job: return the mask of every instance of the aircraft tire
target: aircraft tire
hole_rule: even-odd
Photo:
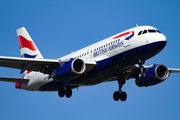
[[[64,88],[60,88],[58,92],[59,97],[64,97],[65,93],[65,89]]]
[[[146,73],[139,73],[138,78],[140,78],[141,80],[141,78],[145,79],[147,75]]]
[[[72,96],[72,89],[68,88],[66,90],[66,97],[69,98]]]
[[[142,79],[141,78],[143,77],[143,73],[139,73],[138,78]]]
[[[121,91],[120,96],[121,101],[126,101],[127,97],[127,93],[126,92],[122,92]]]
[[[120,95],[119,91],[115,91],[113,95],[113,99],[116,101],[118,101],[120,99]]]

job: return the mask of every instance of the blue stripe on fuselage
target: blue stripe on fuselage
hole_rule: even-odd
[[[134,34],[131,35],[124,40],[128,40],[134,36]]]

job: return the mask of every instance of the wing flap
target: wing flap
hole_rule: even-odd
[[[12,78],[4,77],[0,77],[0,81],[9,82],[17,83],[16,82],[24,83],[29,81],[29,79],[17,78]]]

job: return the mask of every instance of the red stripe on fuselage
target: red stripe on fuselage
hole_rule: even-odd
[[[134,31],[130,31],[125,33],[124,33],[113,38],[114,39],[116,39],[123,36],[131,34],[134,34]]]
[[[33,51],[36,51],[37,49],[38,48],[34,45],[33,41],[30,41],[25,38],[22,36],[18,36],[18,40],[20,49],[25,48],[25,47]]]

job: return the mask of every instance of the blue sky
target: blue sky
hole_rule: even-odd
[[[180,46],[179,48],[180,41],[179,37],[180,25],[180,2],[177,0],[153,0],[149,1],[137,0],[96,0],[86,1],[60,0],[48,2],[49,1],[24,1],[18,0],[14,1],[0,0],[0,56],[9,56],[20,57],[20,53],[16,33],[16,29],[24,26],[28,31],[41,52],[44,58],[55,59],[86,46],[135,26],[137,25],[150,25],[159,29],[162,33],[166,35],[168,42],[166,46],[162,52],[156,56],[146,61],[146,65],[157,63],[166,65],[167,67],[174,68],[180,68]],[[180,74],[171,74],[167,80],[155,86],[144,88],[136,87],[134,79],[128,80],[122,89],[127,92],[128,97],[126,102],[115,102],[112,97],[114,91],[118,90],[118,86],[117,82],[110,82],[88,87],[82,87],[73,90],[73,95],[70,99],[58,97],[57,92],[34,92],[15,89],[14,84],[12,83],[0,82],[0,120],[10,120],[14,119],[23,120],[31,120],[42,119],[46,120],[51,119],[66,119],[70,120],[75,119],[91,120],[102,119],[121,119],[156,120],[162,119],[167,120],[171,119],[175,120],[180,119],[180,93],[179,95],[180,87]],[[23,77],[19,70],[0,67],[0,76],[7,77]]]

